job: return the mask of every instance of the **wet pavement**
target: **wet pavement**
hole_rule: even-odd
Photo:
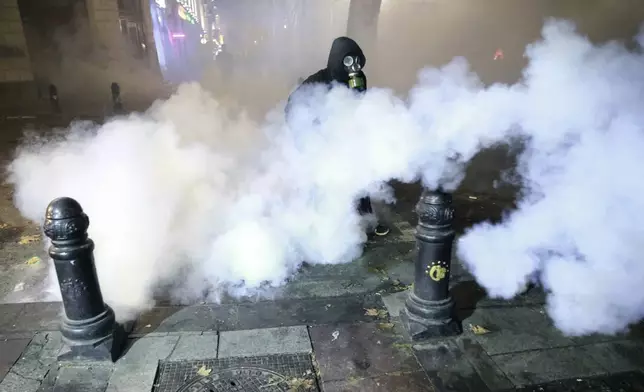
[[[543,309],[544,294],[536,291],[507,302],[478,297],[475,303],[463,299],[463,290],[454,292],[465,330],[461,336],[412,343],[401,328],[398,314],[406,293],[393,290],[333,297],[155,308],[135,321],[125,355],[114,364],[70,362],[56,362],[56,355],[64,349],[57,328],[61,304],[0,304],[3,320],[0,326],[0,391],[158,391],[354,391],[410,392],[425,391],[475,392],[528,391],[579,391],[626,392],[643,390],[644,346],[643,335],[637,329],[623,335],[574,338],[563,336],[555,330]]]
[[[264,298],[224,298],[222,303],[177,306],[160,298],[158,305],[126,326],[130,332],[127,353],[114,364],[58,362],[56,357],[64,348],[58,328],[62,308],[59,302],[43,302],[47,265],[38,225],[23,220],[11,204],[11,188],[4,186],[0,199],[0,247],[3,254],[0,271],[0,391],[48,391],[131,392],[152,391],[363,391],[375,392],[459,391],[643,391],[644,335],[641,328],[620,335],[573,338],[561,335],[553,326],[544,309],[546,295],[537,288],[508,301],[489,298],[455,257],[451,275],[452,293],[465,330],[462,336],[412,343],[400,326],[399,314],[413,279],[415,206],[420,192],[419,184],[394,184],[398,201],[386,214],[393,227],[389,236],[370,241],[363,256],[351,263],[331,266],[315,265],[302,268],[286,286],[274,290]],[[512,188],[497,188],[499,172],[509,163],[503,150],[491,151],[489,161],[469,170],[468,176],[454,196],[457,233],[483,220],[497,220],[514,205]]]
[[[222,303],[179,306],[163,302],[128,325],[129,341],[125,355],[114,364],[57,362],[57,354],[64,349],[58,329],[61,303],[0,304],[0,391],[94,391],[98,392],[135,391],[341,391],[390,392],[443,391],[447,392],[556,391],[638,391],[644,381],[644,334],[641,328],[615,336],[600,335],[578,338],[563,336],[553,326],[544,309],[546,294],[536,288],[508,301],[488,298],[456,258],[453,265],[451,286],[459,318],[463,321],[464,333],[458,337],[411,342],[401,327],[399,317],[413,274],[414,239],[412,226],[398,214],[392,213],[394,228],[389,236],[370,243],[363,257],[349,264],[330,266],[312,266],[302,269],[289,284],[273,293],[270,299],[225,299]],[[457,203],[474,209],[462,224],[481,218],[482,203],[493,202],[482,196],[463,195]],[[498,210],[503,210],[503,203],[495,202]]]
[[[46,293],[48,269],[45,248],[42,242],[40,226],[37,222],[30,222],[23,218],[13,204],[13,189],[6,181],[6,173],[3,169],[0,190],[0,252],[2,256],[0,260],[0,303],[35,302],[56,298]],[[4,168],[11,162],[15,149],[18,145],[24,129],[38,129],[44,132],[48,129],[49,125],[29,120],[23,121],[0,121],[0,161]]]

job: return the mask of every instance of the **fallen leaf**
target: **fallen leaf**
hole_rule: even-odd
[[[295,392],[298,391],[310,391],[313,389],[314,385],[314,381],[310,379],[294,378],[289,381],[288,382],[289,391]]]
[[[392,347],[402,351],[408,352],[412,352],[412,344],[406,343],[396,343],[392,344]]]
[[[382,309],[368,308],[370,309],[365,309],[365,315],[367,316],[376,317],[381,319],[385,319],[388,317],[388,313],[386,309]]]
[[[486,334],[491,332],[491,331],[483,327],[478,325],[474,325],[470,324],[470,330],[476,335],[481,335]]]
[[[4,229],[9,227],[9,225],[5,223],[1,223],[3,224],[0,224],[0,229]]]
[[[40,235],[36,234],[37,235],[32,235],[22,236],[19,241],[19,244],[24,245],[30,244],[34,242],[38,242],[40,239]]]
[[[212,371],[212,369],[208,369],[204,366],[201,366],[197,372],[197,374],[204,377],[209,376]]]
[[[26,261],[26,264],[30,265],[34,265],[39,263],[42,260],[39,257],[35,256],[33,257],[32,257]]]
[[[374,317],[378,316],[378,314],[379,310],[374,308],[370,308],[368,309],[364,309],[366,310],[365,314],[366,316],[370,316]]]
[[[394,324],[392,323],[380,323],[376,326],[380,329],[384,331],[392,330],[394,328]]]
[[[412,284],[408,285],[398,284],[400,285],[394,285],[394,287],[389,291],[395,292],[399,292],[408,290],[412,288]]]

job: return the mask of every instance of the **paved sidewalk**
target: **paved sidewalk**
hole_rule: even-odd
[[[116,364],[91,364],[57,363],[56,356],[62,349],[60,335],[56,330],[60,303],[0,305],[3,320],[0,327],[0,392],[69,391],[113,392],[228,391],[367,391],[371,392],[460,391],[476,392],[525,390],[544,391],[644,391],[644,348],[641,331],[619,336],[564,337],[553,328],[543,310],[541,292],[532,292],[514,301],[479,300],[473,310],[466,301],[459,301],[459,312],[464,319],[465,333],[457,338],[437,339],[419,344],[409,342],[400,328],[397,317],[405,293],[373,294],[313,300],[287,300],[252,303],[157,308],[140,318],[133,327],[127,352]],[[455,287],[455,295],[462,293],[474,299],[476,290]],[[185,385],[195,383],[191,389]]]
[[[427,391],[474,392],[545,391],[618,392],[644,391],[644,328],[634,328],[630,333],[616,336],[565,337],[555,330],[544,310],[545,293],[533,290],[510,301],[488,299],[456,259],[452,271],[452,292],[466,331],[460,336],[414,344],[408,340],[400,326],[398,317],[413,276],[414,239],[412,225],[397,216],[391,235],[369,245],[364,256],[353,263],[333,266],[312,266],[303,270],[285,287],[271,293],[271,300],[226,299],[220,304],[203,304],[192,306],[172,306],[161,301],[161,305],[142,315],[131,325],[127,351],[116,363],[62,363],[55,360],[63,348],[58,326],[61,303],[0,304],[0,392],[129,392],[224,391],[265,392],[280,391],[423,392]],[[463,217],[477,218],[478,205]],[[482,202],[482,198],[465,198],[456,202]]]

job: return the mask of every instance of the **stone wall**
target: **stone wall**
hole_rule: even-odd
[[[18,5],[17,0],[0,0],[0,83],[31,82],[34,78],[31,66]]]
[[[93,37],[95,43],[105,49],[114,49],[120,46],[121,40],[121,35],[119,27],[119,13],[117,0],[86,0],[87,11]]]

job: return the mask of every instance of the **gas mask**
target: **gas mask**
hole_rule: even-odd
[[[356,56],[349,55],[344,57],[343,62],[345,69],[349,76],[348,84],[350,88],[360,91],[366,91],[366,84],[363,75],[361,71],[362,65],[360,62],[360,57]]]

